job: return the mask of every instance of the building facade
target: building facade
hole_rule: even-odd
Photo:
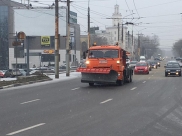
[[[27,56],[26,58],[27,47],[29,47],[29,55],[30,68],[34,65],[38,67],[50,64],[54,64],[54,51],[55,47],[54,38],[55,25],[54,20],[55,22],[54,12],[54,8],[46,9],[36,9],[32,7],[28,10],[26,5],[8,0],[2,0],[0,3],[0,69],[5,69],[18,67],[19,68],[26,68],[27,64]],[[77,23],[77,15],[75,12],[71,12],[70,19],[71,24],[70,39],[70,64],[74,64],[72,63],[80,60],[80,27]],[[60,65],[65,63],[66,57],[66,26],[61,26],[64,23],[60,23],[60,37],[59,43],[60,47],[59,54],[60,52]],[[12,46],[12,44],[16,39],[16,32],[20,32],[18,31],[22,31],[26,33],[26,38],[19,47]],[[65,19],[59,19],[66,24],[67,20]],[[22,18],[18,18],[17,13],[18,12]],[[60,10],[59,15],[64,16]],[[24,14],[29,12],[33,12],[30,14]],[[48,43],[45,41],[48,40]]]

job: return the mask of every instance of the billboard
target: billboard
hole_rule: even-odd
[[[77,13],[76,13],[72,11],[70,11],[70,23],[77,24]]]
[[[41,36],[41,46],[50,46],[50,36]]]
[[[33,9],[14,9],[14,20],[15,32],[23,31],[26,35],[27,36],[40,36],[47,35],[51,36],[55,35],[55,9],[51,9],[35,8]],[[67,22],[67,8],[65,7],[59,7],[59,32],[61,36],[66,36]]]

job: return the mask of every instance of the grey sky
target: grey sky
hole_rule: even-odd
[[[90,0],[91,18],[91,26],[99,26],[101,30],[102,29],[105,29],[106,26],[111,26],[113,21],[109,19],[105,19],[111,17],[114,11],[114,5],[117,3],[120,7],[120,11],[123,17],[127,16],[128,18],[132,18],[132,17],[136,18],[141,17],[145,17],[138,20],[136,19],[133,20],[129,19],[124,19],[123,21],[124,23],[128,21],[129,22],[138,23],[142,22],[140,25],[132,27],[133,26],[128,26],[130,32],[133,29],[135,36],[137,36],[138,31],[143,34],[146,35],[152,36],[154,34],[158,35],[160,39],[160,43],[161,47],[167,49],[167,48],[172,46],[174,42],[182,38],[182,15],[179,14],[182,13],[181,5],[182,7],[182,0]],[[71,10],[77,12],[78,18],[78,22],[80,25],[82,33],[87,30],[87,14],[88,0],[72,0],[71,6]],[[53,0],[40,0],[38,1],[44,4],[37,4],[32,0],[31,4],[33,5],[46,6],[45,4],[50,4],[50,5],[55,1]],[[67,4],[62,2],[58,2],[63,6]],[[132,16],[131,17],[131,12],[136,13]],[[21,0],[13,0],[16,1],[21,2]],[[142,29],[146,28],[145,30],[141,31]],[[136,6],[136,10],[134,4],[134,2]],[[28,2],[25,0],[26,4]]]

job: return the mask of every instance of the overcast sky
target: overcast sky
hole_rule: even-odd
[[[132,22],[136,24],[135,26],[128,26],[130,32],[132,28],[136,37],[138,32],[147,35],[151,36],[154,34],[159,36],[161,48],[167,49],[173,45],[177,40],[182,39],[182,13],[182,0],[90,0],[90,6],[91,14],[90,12],[91,20],[91,26],[99,26],[102,31],[108,26],[112,26],[112,20],[107,18],[111,17],[114,11],[114,7],[117,3],[119,5],[120,11],[123,17],[127,16],[127,18],[136,18],[134,19],[123,19],[123,23],[127,22]],[[87,30],[87,14],[88,0],[72,0],[71,7],[71,11],[77,12],[78,18],[78,23],[80,26],[82,33]],[[31,0],[31,5],[42,6],[46,6],[46,4],[51,4],[55,2],[55,0],[38,0],[40,4],[33,2],[35,0]],[[27,0],[13,0],[21,3],[21,1],[27,3]],[[63,2],[59,2],[60,6],[64,6],[67,5]],[[130,14],[134,13],[133,16]],[[136,19],[139,18],[141,19]]]

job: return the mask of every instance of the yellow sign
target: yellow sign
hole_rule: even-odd
[[[41,45],[48,46],[50,46],[50,36],[41,36]]]
[[[47,54],[53,54],[54,52],[54,50],[44,50],[43,52]]]

